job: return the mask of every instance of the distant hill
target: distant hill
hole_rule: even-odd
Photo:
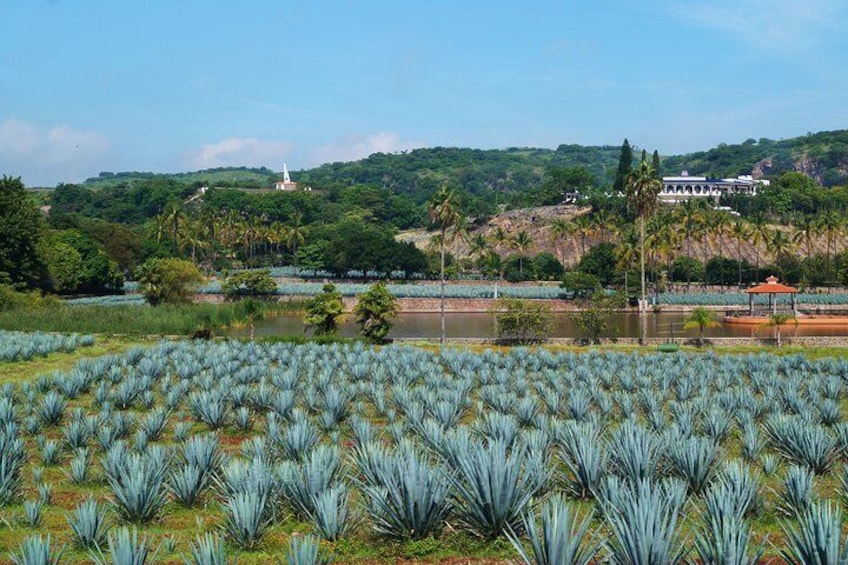
[[[513,148],[498,150],[434,147],[393,154],[378,153],[357,161],[333,163],[291,173],[300,184],[326,189],[335,185],[369,184],[412,196],[415,200],[423,201],[442,183],[456,184],[472,194],[484,197],[527,192],[539,188],[546,170],[553,168],[583,166],[593,174],[599,187],[611,184],[620,151],[619,146],[560,145],[557,149]],[[672,175],[686,169],[690,175],[718,177],[752,174],[756,177],[776,176],[788,171],[803,172],[825,186],[848,184],[848,129],[806,135],[784,140],[750,139],[738,144],[722,144],[706,151],[662,157],[662,173]],[[82,183],[87,188],[107,188],[151,178],[171,179],[187,185],[248,188],[270,187],[280,175],[269,169],[239,167],[210,169],[191,173],[163,174],[130,172],[114,173],[105,172]],[[638,159],[640,149],[634,145],[634,158]]]
[[[419,149],[396,154],[375,154],[359,161],[327,164],[298,173],[298,181],[320,187],[336,183],[349,184],[374,184],[394,191],[430,194],[441,183],[453,183],[472,194],[484,194],[488,192],[523,192],[539,187],[546,170],[552,168],[584,166],[596,177],[598,186],[607,184],[618,162],[620,148],[615,146],[596,146],[562,145],[555,150],[535,148],[511,148],[500,150],[488,150],[440,147]]]
[[[662,163],[664,174],[676,174],[686,169],[691,174],[718,177],[735,176],[741,174],[752,174],[757,178],[768,176],[777,176],[788,171],[803,172],[824,186],[845,185],[848,181],[848,129],[815,133],[778,141],[762,138],[758,140],[749,139],[739,144],[721,144],[717,147],[706,151],[664,158]]]
[[[220,187],[263,188],[272,186],[278,175],[268,168],[222,167],[193,172],[179,173],[125,172],[116,173],[102,172],[96,177],[87,178],[81,185],[88,188],[110,188],[123,185],[142,180],[157,179],[169,179],[188,185],[207,185]]]

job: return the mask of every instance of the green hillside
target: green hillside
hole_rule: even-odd
[[[844,185],[848,179],[848,129],[822,132],[778,141],[762,138],[758,140],[749,139],[739,144],[722,144],[710,150],[678,156],[665,157],[663,161],[664,174],[674,174],[686,169],[690,174],[721,177],[752,173],[756,176],[777,176],[788,171],[797,171],[805,174],[825,186]]]
[[[468,194],[503,203],[513,203],[524,194],[539,189],[547,171],[554,168],[583,167],[594,177],[595,185],[601,187],[611,184],[619,154],[619,146],[584,146],[572,144],[552,149],[535,148],[479,149],[434,147],[393,154],[378,153],[357,161],[326,164],[315,168],[292,172],[299,183],[321,189],[362,184],[380,187],[422,203],[440,184],[445,183],[460,187]],[[690,174],[720,177],[747,174],[776,177],[787,171],[800,171],[826,186],[848,184],[848,130],[836,130],[776,141],[764,138],[758,140],[750,139],[738,144],[722,144],[709,150],[682,155],[662,156],[662,173],[671,175],[687,169]],[[269,188],[280,175],[267,168],[234,167],[175,174],[162,174],[129,172],[115,173],[105,172],[82,183],[85,188],[113,188],[144,180],[159,179],[171,180],[184,185],[249,188]],[[641,149],[634,144],[634,154],[637,159]]]
[[[95,189],[110,188],[131,184],[142,180],[161,179],[168,179],[176,181],[182,184],[199,186],[204,185],[222,187],[263,188],[271,186],[276,179],[278,175],[268,168],[224,167],[203,170],[194,172],[164,174],[147,172],[122,172],[118,173],[102,172],[96,177],[90,178],[83,182],[82,186]]]

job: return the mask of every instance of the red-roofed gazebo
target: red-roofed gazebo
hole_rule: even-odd
[[[791,304],[791,310],[794,315],[796,312],[796,300],[797,288],[792,287],[779,283],[779,279],[774,276],[769,276],[764,283],[748,289],[744,291],[749,294],[749,315],[754,315],[754,296],[760,294],[768,294],[769,298],[768,310],[774,313],[777,311],[777,305],[776,294],[790,294]]]

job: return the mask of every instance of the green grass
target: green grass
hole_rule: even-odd
[[[0,312],[0,329],[23,331],[40,331],[70,333],[146,335],[189,335],[198,330],[222,328],[247,323],[249,312],[245,302],[237,302],[150,306],[142,305],[98,306],[71,306],[60,304],[47,308],[21,308]],[[301,308],[300,303],[288,302],[267,303],[252,301],[259,306],[259,315],[281,312],[295,311]]]

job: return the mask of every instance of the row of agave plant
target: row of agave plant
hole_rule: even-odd
[[[720,306],[747,306],[749,302],[749,295],[736,290],[728,292],[702,292],[680,293],[659,293],[656,297],[656,303],[661,305]],[[830,294],[822,293],[798,293],[795,298],[797,304],[811,306],[843,306],[848,305],[848,293],[839,292]],[[754,295],[754,304],[762,306],[768,305],[769,299],[766,294]],[[787,295],[777,295],[773,298],[778,304],[785,305],[791,304],[791,298]]]
[[[763,555],[752,529],[759,519],[780,519],[786,542],[777,548],[789,562],[810,563],[813,555],[836,559],[842,550],[840,504],[819,494],[835,490],[848,499],[848,472],[840,468],[848,451],[848,426],[840,409],[848,390],[848,362],[838,359],[810,360],[802,356],[634,355],[603,353],[574,354],[516,349],[506,353],[447,350],[435,354],[412,348],[215,342],[164,342],[155,347],[79,362],[73,369],[0,390],[0,507],[21,499],[25,490],[38,492],[38,499],[23,501],[23,522],[37,528],[43,508],[51,503],[52,486],[44,480],[44,468],[65,463],[67,481],[81,489],[106,485],[109,501],[88,499],[67,515],[72,540],[98,560],[153,553],[149,543],[118,524],[144,525],[164,518],[170,506],[218,505],[223,518],[219,536],[195,540],[187,563],[224,563],[231,558],[221,544],[248,550],[260,546],[267,531],[292,516],[313,526],[315,535],[332,542],[369,529],[386,538],[409,540],[441,535],[447,524],[485,538],[509,537],[526,563],[676,563],[691,558],[707,563],[754,563]],[[30,538],[12,558],[24,564],[31,555],[54,556],[48,539]],[[313,541],[302,542],[307,559],[326,560]],[[224,449],[220,433],[244,438],[237,450]],[[30,463],[33,489],[24,489],[24,465]]]
[[[93,345],[95,341],[93,335],[79,335],[73,334],[69,335],[35,332],[20,332],[0,330],[0,362],[7,361],[28,361],[37,357],[44,357],[55,352],[72,352],[81,347],[87,347]]]

